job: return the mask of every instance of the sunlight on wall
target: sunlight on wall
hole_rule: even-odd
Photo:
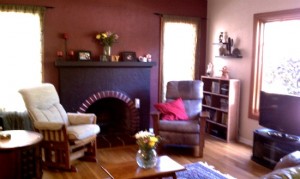
[[[41,83],[42,79],[41,68],[42,51],[41,42],[41,33],[40,18],[38,14],[26,13],[0,12],[0,21],[1,25],[0,32],[0,48],[2,52],[0,59],[0,79],[1,83],[0,104],[0,109],[4,109],[7,111],[20,111],[25,110],[23,101],[18,91],[21,88]]]

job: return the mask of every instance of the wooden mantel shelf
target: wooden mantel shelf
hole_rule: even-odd
[[[55,61],[55,66],[60,67],[96,67],[100,68],[102,67],[121,68],[130,68],[134,67],[141,68],[150,68],[154,66],[155,66],[156,63],[154,62],[108,62],[92,61],[70,61],[62,60],[59,60]]]

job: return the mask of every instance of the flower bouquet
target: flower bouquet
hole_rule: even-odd
[[[137,133],[136,132],[135,137],[137,141],[136,141],[139,146],[139,148],[143,150],[147,150],[154,149],[157,145],[160,140],[160,138],[159,136],[155,136],[153,133],[146,131],[141,131]]]
[[[119,36],[115,33],[113,33],[109,31],[105,32],[104,32],[96,34],[96,39],[99,40],[100,44],[104,46],[111,46],[118,40]]]
[[[160,137],[159,136],[155,136],[153,133],[146,131],[141,131],[135,134],[136,141],[139,147],[139,151],[137,152],[136,159],[138,165],[143,168],[151,168],[155,166],[157,161],[157,154],[155,150],[155,148],[159,142],[160,141]]]
[[[116,34],[109,31],[105,32],[104,32],[96,34],[96,40],[98,40],[103,47],[103,52],[102,61],[108,61],[111,57],[111,46],[118,40],[119,36]]]

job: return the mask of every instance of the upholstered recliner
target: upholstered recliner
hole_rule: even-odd
[[[187,146],[192,147],[194,151],[193,154],[196,157],[203,157],[203,152],[205,136],[206,119],[210,116],[205,112],[201,113],[202,111],[203,86],[203,82],[199,80],[195,80],[191,81],[171,81],[167,83],[166,100],[167,103],[159,103],[162,104],[166,104],[174,102],[181,98],[187,115],[187,120],[180,120],[180,115],[178,120],[164,120],[164,116],[167,116],[174,112],[174,111],[169,112],[164,110],[160,110],[160,112],[152,114],[153,122],[154,133],[162,137],[162,141],[160,145],[160,150],[164,145],[168,145]],[[177,109],[178,107],[174,108]]]
[[[96,153],[96,135],[100,132],[100,128],[96,123],[96,118],[95,114],[71,113],[66,113],[62,105],[60,104],[59,97],[55,88],[52,84],[45,83],[38,86],[19,90],[25,103],[26,107],[35,129],[43,134],[43,140],[41,144],[42,158],[43,167],[45,168],[60,169],[72,171],[78,171],[72,164],[72,161],[79,158],[85,160],[97,162]]]

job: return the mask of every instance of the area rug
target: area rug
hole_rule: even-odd
[[[186,169],[185,171],[178,172],[176,173],[177,177],[177,179],[235,179],[234,177],[228,174],[224,174],[215,169],[214,168],[214,167],[209,165],[205,162],[196,162],[198,163],[194,163],[185,165]],[[170,179],[168,178],[163,178],[166,179]]]

